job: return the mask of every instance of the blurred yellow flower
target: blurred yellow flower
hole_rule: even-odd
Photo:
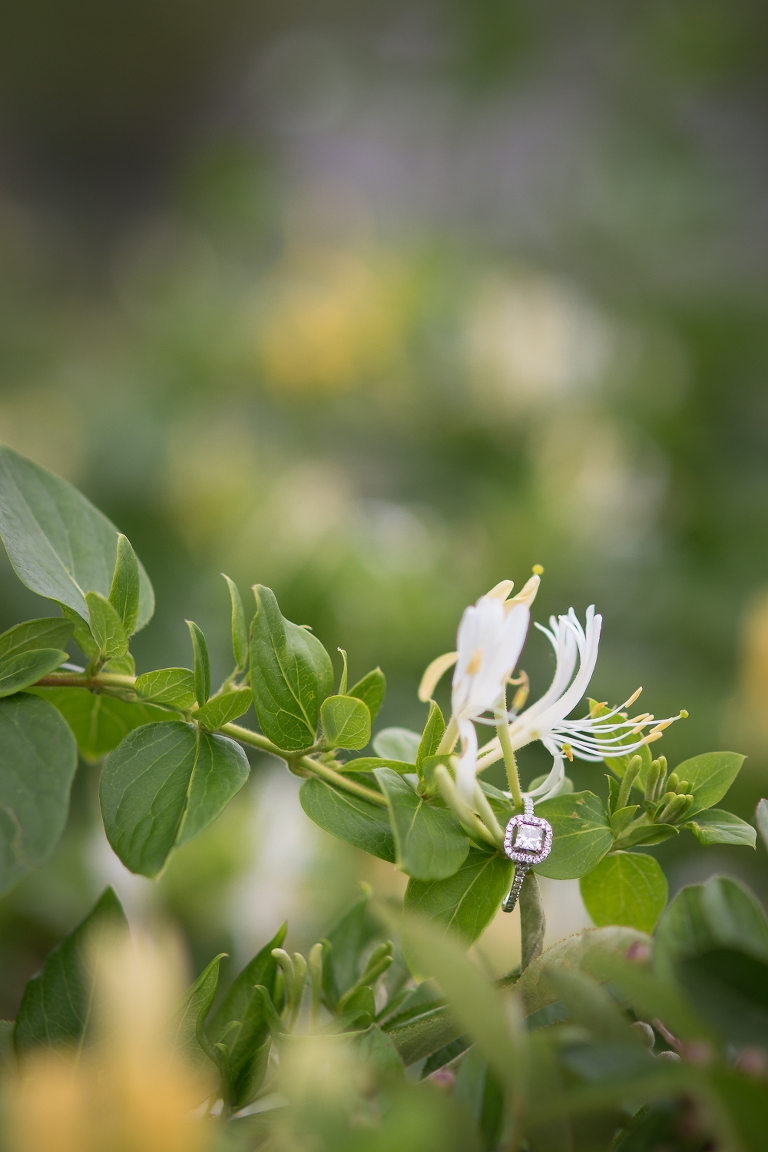
[[[257,348],[268,386],[279,392],[332,394],[346,392],[392,368],[397,362],[404,329],[405,315],[402,273],[393,262],[376,257],[366,258],[352,251],[306,246],[291,251],[266,284],[267,301],[258,331]]]

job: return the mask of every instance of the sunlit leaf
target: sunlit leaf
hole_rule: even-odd
[[[594,870],[580,879],[581,894],[588,912],[596,926],[618,925],[636,928],[646,932],[652,932],[666,904],[668,889],[666,878],[657,861],[649,855],[623,852],[618,852],[603,858]]]
[[[13,566],[22,583],[38,594],[70,607],[84,620],[89,619],[84,593],[94,591],[109,597],[117,553],[118,532],[112,523],[72,486],[5,446],[0,446],[0,533]],[[147,574],[139,563],[140,601],[136,627],[140,629],[148,622],[154,612],[154,596]]]
[[[297,750],[314,745],[322,701],[332,692],[334,676],[331,660],[323,645],[307,630],[285,619],[282,615],[273,592],[262,585],[255,585],[256,613],[251,626],[250,644],[251,682],[256,713],[263,733],[279,747],[288,750]]]

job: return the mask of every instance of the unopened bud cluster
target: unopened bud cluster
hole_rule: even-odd
[[[687,813],[694,803],[694,797],[691,793],[691,783],[686,780],[680,780],[674,771],[667,777],[667,762],[665,756],[661,756],[653,761],[646,777],[645,798],[647,806],[653,806],[655,823],[673,823],[679,821]]]

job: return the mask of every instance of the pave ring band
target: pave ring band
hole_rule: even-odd
[[[534,815],[533,802],[530,797],[524,797],[524,813],[512,817],[507,825],[504,842],[504,850],[506,855],[515,862],[515,871],[513,883],[508,894],[501,905],[504,912],[511,912],[516,906],[526,874],[531,866],[541,863],[551,852],[553,830],[547,821]]]

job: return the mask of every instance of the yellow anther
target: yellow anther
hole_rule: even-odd
[[[639,687],[634,693],[621,707],[626,708],[630,707],[643,691],[642,687]]]
[[[656,730],[644,738],[642,742],[644,744],[648,744],[657,740],[661,738],[663,734],[661,731]]]
[[[567,744],[562,744],[562,750],[571,763],[573,761],[573,755],[571,746]]]

